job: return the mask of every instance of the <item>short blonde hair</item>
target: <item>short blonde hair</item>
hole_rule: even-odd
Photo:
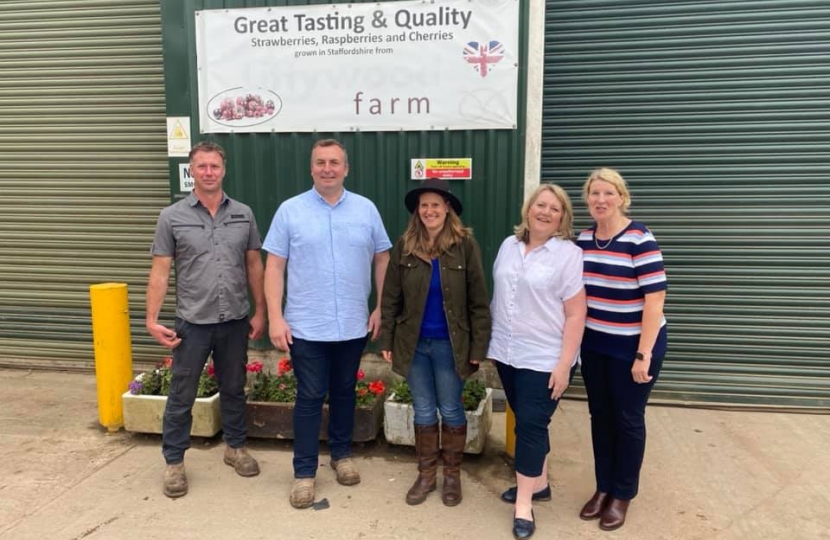
[[[622,199],[622,205],[621,210],[624,215],[628,213],[628,210],[631,203],[631,198],[626,181],[622,177],[619,172],[611,168],[598,168],[591,172],[583,187],[583,200],[587,203],[591,185],[594,181],[599,180],[607,182],[615,187]]]
[[[572,226],[573,216],[572,204],[566,192],[559,185],[548,183],[540,185],[526,200],[523,205],[521,212],[521,222],[514,227],[514,234],[521,241],[527,243],[529,240],[529,227],[528,216],[530,207],[533,205],[542,192],[547,191],[553,194],[561,204],[562,208],[562,214],[559,226],[553,236],[565,239],[573,239],[573,230]]]

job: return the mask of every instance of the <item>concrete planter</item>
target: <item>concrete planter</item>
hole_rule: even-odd
[[[248,432],[248,437],[261,438],[294,439],[293,421],[294,403],[274,402],[247,402],[246,407],[246,421]],[[376,439],[383,419],[384,403],[382,397],[375,401],[373,405],[365,407],[356,407],[355,412],[355,424],[353,434],[353,442],[364,442]],[[323,406],[321,427],[319,434],[319,440],[327,440],[327,432],[329,420],[329,408],[327,404]]]
[[[161,434],[164,411],[167,400],[167,396],[133,395],[129,391],[122,394],[122,399],[125,430],[133,432]],[[219,395],[218,393],[206,398],[197,398],[192,409],[193,421],[191,431],[191,436],[212,437],[222,429]]]
[[[386,440],[391,444],[415,446],[414,428],[414,413],[411,404],[397,403],[393,401],[394,393],[384,402],[384,433]],[[464,453],[478,454],[483,451],[486,439],[492,424],[492,388],[487,388],[485,397],[480,403],[476,411],[466,411],[467,425],[467,438]]]

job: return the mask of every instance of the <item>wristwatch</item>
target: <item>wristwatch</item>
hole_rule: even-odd
[[[645,359],[645,357],[643,353],[639,351],[638,350],[635,354],[635,359],[640,361],[644,361]]]

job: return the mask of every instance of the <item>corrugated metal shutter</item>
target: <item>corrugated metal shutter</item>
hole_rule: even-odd
[[[632,216],[648,224],[662,245],[670,281],[667,311],[670,327],[670,352],[655,396],[689,401],[817,407],[830,407],[830,159],[830,5],[825,1],[701,1],[646,3],[635,1],[547,1],[542,179],[563,185],[577,202],[578,226],[588,226],[580,189],[590,170],[601,165],[618,168],[633,188]]]
[[[169,202],[169,182],[167,170],[161,26],[158,0],[26,1],[0,4],[0,198],[0,366],[89,368],[93,361],[88,291],[89,284],[112,281],[129,283],[134,355],[137,362],[158,360],[164,349],[152,345],[143,328],[143,298],[150,263],[149,248],[158,211]]]

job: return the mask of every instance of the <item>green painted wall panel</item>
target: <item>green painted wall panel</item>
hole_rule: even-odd
[[[333,137],[341,140],[349,150],[350,169],[345,187],[368,197],[376,203],[392,241],[402,233],[408,216],[403,205],[404,193],[417,184],[410,180],[410,159],[418,157],[471,157],[473,161],[472,181],[453,181],[452,188],[465,205],[463,219],[467,225],[472,226],[482,247],[485,267],[489,270],[501,242],[511,231],[518,218],[522,199],[524,158],[524,98],[520,97],[519,108],[520,123],[517,130],[480,130],[460,131],[235,134],[212,134],[202,136],[224,146],[228,152],[228,169],[225,182],[226,192],[253,207],[262,234],[266,233],[274,213],[281,202],[311,187],[310,150],[315,139]],[[192,133],[199,134],[198,115],[198,90],[195,64],[194,11],[204,9],[253,7],[251,3],[186,0],[182,2],[162,2],[162,14],[165,57],[165,87],[168,116],[190,116]],[[179,191],[178,164],[187,160],[170,159],[171,192],[175,195]],[[525,96],[526,51],[521,51],[519,95]],[[263,1],[256,6],[304,5],[309,2],[283,2]],[[520,42],[525,43],[526,25],[523,21],[520,30]],[[520,20],[526,21],[528,7],[521,5]]]

